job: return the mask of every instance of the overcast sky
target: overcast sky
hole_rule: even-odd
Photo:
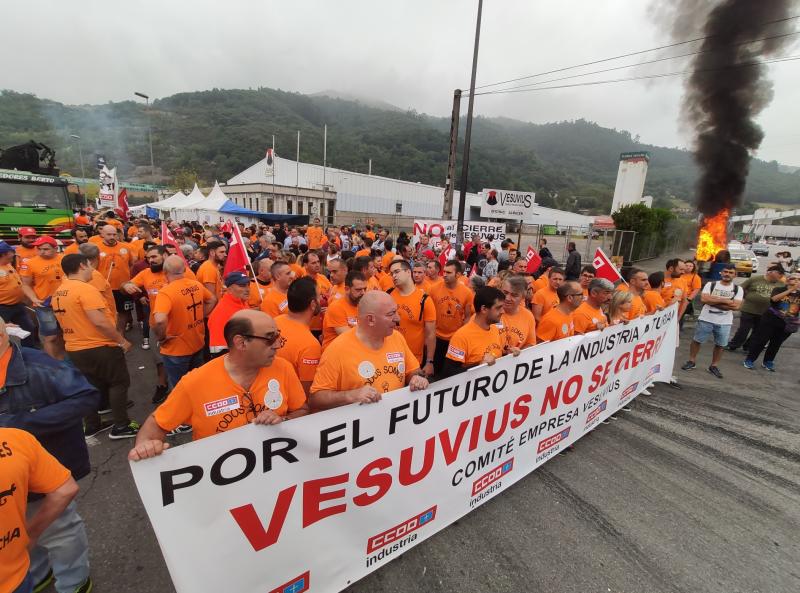
[[[0,86],[68,103],[97,103],[130,99],[136,90],[157,98],[184,91],[264,86],[308,93],[330,89],[381,100],[430,114],[450,115],[453,88],[468,88],[477,0],[303,0],[276,2],[264,0],[139,0],[128,2],[80,0],[15,3],[14,11],[5,10],[0,25],[0,46],[4,60]],[[485,0],[477,84],[486,84],[670,43],[668,32],[654,22],[651,3],[626,0],[575,0],[571,1]],[[476,97],[476,114],[501,115],[538,123],[583,118],[640,135],[643,142],[669,146],[689,146],[692,137],[679,123],[682,88],[680,76],[660,80]],[[767,135],[757,156],[800,166],[800,82],[800,61],[769,66],[776,96],[758,120]],[[592,76],[596,80],[684,70],[687,63],[676,60]],[[650,54],[595,67],[610,67],[658,57]],[[786,55],[800,54],[796,42]]]

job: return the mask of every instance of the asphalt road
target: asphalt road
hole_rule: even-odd
[[[640,396],[620,420],[602,426],[579,442],[574,452],[557,457],[482,507],[349,588],[354,593],[373,591],[545,592],[708,593],[792,593],[800,591],[800,452],[800,339],[793,335],[778,354],[778,373],[743,369],[740,354],[726,354],[720,367],[726,378],[720,381],[705,371],[711,350],[702,349],[696,371],[680,372],[692,330],[690,323],[683,332],[675,370],[683,390],[658,384],[652,397]],[[131,441],[110,441],[103,435],[89,443],[94,473],[82,480],[78,506],[87,524],[92,552],[92,571],[96,592],[168,592],[174,590],[148,519],[137,495],[126,459]],[[152,409],[153,367],[149,354],[136,348],[128,357],[132,376],[132,418],[142,421]]]

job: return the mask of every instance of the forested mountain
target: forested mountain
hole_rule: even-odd
[[[371,107],[357,101],[261,88],[254,90],[217,90],[183,93],[155,101],[151,107],[155,163],[164,184],[182,170],[195,171],[205,182],[223,181],[259,160],[276,135],[276,154],[294,159],[297,129],[301,132],[300,156],[302,161],[322,163],[323,125],[328,123],[328,163],[335,167],[365,172],[372,158],[373,174],[440,185],[445,182],[450,120],[407,111]],[[544,124],[534,124],[503,118],[478,117],[474,123],[469,191],[477,191],[485,187],[536,190],[539,203],[570,209],[579,208],[608,212],[620,152],[646,150],[652,154],[645,193],[654,195],[662,205],[671,196],[691,202],[696,171],[690,152],[642,144],[629,132],[610,129],[582,120]],[[0,148],[36,139],[55,148],[61,170],[80,175],[77,143],[69,135],[80,135],[87,175],[94,173],[94,154],[104,154],[112,165],[118,166],[124,180],[150,181],[146,106],[130,101],[97,105],[73,106],[10,91],[0,92]],[[747,201],[787,204],[800,203],[800,172],[780,172],[778,163],[753,160],[747,190]]]

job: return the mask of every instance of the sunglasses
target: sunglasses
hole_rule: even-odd
[[[278,329],[278,331],[270,333],[264,336],[255,335],[249,334],[242,334],[242,337],[264,341],[267,346],[273,345],[280,337],[281,332]]]

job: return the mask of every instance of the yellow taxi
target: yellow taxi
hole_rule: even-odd
[[[743,276],[750,277],[753,272],[753,262],[755,258],[753,254],[746,250],[730,250],[731,263],[735,264],[737,276]]]

